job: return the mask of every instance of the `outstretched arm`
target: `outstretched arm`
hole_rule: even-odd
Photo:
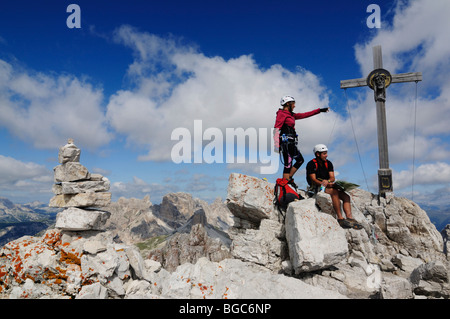
[[[322,112],[328,112],[329,110],[329,108],[318,108],[316,109],[308,112],[300,113],[296,113],[295,112],[294,117],[297,121],[297,119],[302,119],[310,117],[318,114]]]

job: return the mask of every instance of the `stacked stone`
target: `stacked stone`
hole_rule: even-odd
[[[60,164],[54,168],[54,184],[52,190],[55,196],[50,199],[49,207],[55,207],[66,208],[62,212],[58,213],[55,227],[59,229],[73,231],[98,230],[104,230],[104,225],[111,213],[101,210],[101,207],[105,207],[109,205],[111,201],[111,193],[108,191],[110,187],[110,183],[108,179],[99,174],[91,174],[84,166],[79,163],[81,150],[74,144],[73,139],[69,139],[67,144],[63,146],[59,150],[58,160]]]

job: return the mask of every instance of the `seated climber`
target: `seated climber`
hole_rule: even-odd
[[[325,193],[331,195],[332,205],[337,215],[339,225],[344,228],[349,228],[360,229],[363,227],[352,217],[350,196],[346,193],[335,188],[334,187],[335,178],[334,169],[332,162],[327,160],[328,152],[327,146],[323,144],[319,144],[315,146],[313,151],[315,155],[314,159],[308,162],[306,169],[307,181],[311,189],[316,193],[320,188],[324,190]],[[344,212],[347,218],[344,218],[341,211],[341,201],[342,199]]]

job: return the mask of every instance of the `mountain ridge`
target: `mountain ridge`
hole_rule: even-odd
[[[25,204],[16,204],[4,197],[0,197],[0,246],[2,246],[8,242],[26,235],[35,235],[45,230],[54,224],[58,210],[53,208],[48,207],[48,205],[38,202],[33,202]]]
[[[38,231],[33,223],[44,224],[50,227],[54,224],[56,216],[59,210],[54,208],[48,207],[48,205],[39,201],[34,201],[22,204],[16,203],[5,197],[0,197],[0,247],[9,241],[19,238],[24,235],[35,235],[47,228],[39,227]],[[111,206],[117,205],[121,202],[126,202],[131,203],[140,201],[149,203],[148,210],[151,206],[158,214],[154,217],[159,217],[158,212],[164,200],[167,196],[174,196],[177,194],[188,194],[194,202],[203,203],[203,205],[211,207],[210,211],[214,211],[223,204],[223,200],[218,198],[210,204],[185,192],[180,192],[176,193],[169,193],[165,195],[160,203],[154,204],[150,202],[150,196],[145,196],[141,199],[135,198],[126,198],[122,197],[111,203]],[[438,231],[443,231],[450,222],[450,207],[445,207],[426,204],[420,204],[420,206],[427,214],[431,221],[436,227]],[[220,229],[227,229],[232,221],[229,219],[222,221],[218,215],[215,220],[217,225]],[[22,230],[17,232],[13,231],[4,239],[4,235],[9,231],[4,229],[13,226],[20,226]],[[26,229],[26,225],[30,225],[30,230]],[[166,228],[171,228],[167,224]],[[139,228],[139,225],[134,226]]]
[[[450,298],[448,237],[438,232],[426,213],[415,203],[407,199],[395,197],[383,198],[360,189],[351,191],[353,216],[364,226],[361,230],[340,228],[333,213],[330,196],[321,193],[290,204],[284,217],[273,205],[273,184],[255,177],[233,173],[229,177],[226,201],[217,200],[215,209],[185,193],[170,193],[160,205],[153,205],[148,197],[141,200],[123,198],[109,207],[110,217],[108,229],[75,231],[63,229],[49,229],[40,237],[24,236],[5,245],[0,251],[0,290],[3,298],[99,298],[103,299],[228,298],[330,298],[387,299]],[[231,242],[225,243],[219,237],[211,238],[208,233],[218,216],[224,217],[231,212],[233,222],[226,230]],[[146,236],[158,235],[158,231],[167,234],[158,236],[165,241],[143,253],[132,242],[140,241]],[[140,230],[129,235],[131,229]]]

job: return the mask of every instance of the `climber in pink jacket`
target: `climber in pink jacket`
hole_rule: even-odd
[[[304,113],[294,113],[293,111],[295,107],[295,99],[291,96],[283,96],[280,102],[282,108],[279,109],[276,114],[274,142],[275,142],[275,146],[282,154],[282,163],[284,166],[283,177],[292,183],[293,183],[293,176],[304,162],[304,159],[297,146],[297,136],[295,129],[295,120],[307,118],[323,112],[328,112],[330,108],[320,108]]]

